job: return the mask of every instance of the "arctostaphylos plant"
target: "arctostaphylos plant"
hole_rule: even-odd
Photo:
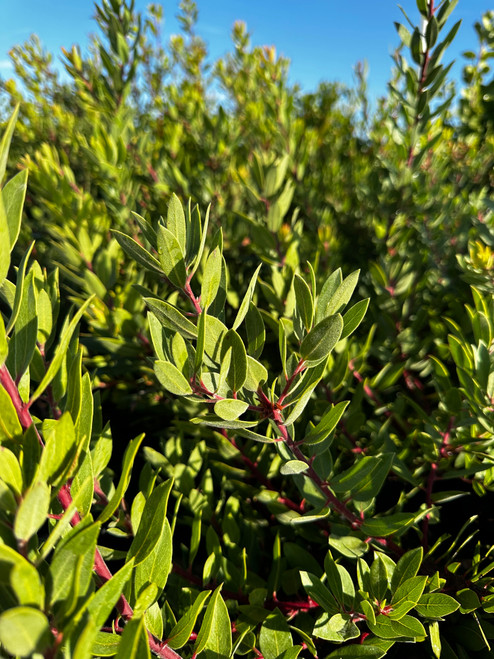
[[[494,604],[492,535],[494,357],[492,126],[488,115],[491,24],[488,14],[479,25],[480,57],[464,70],[468,86],[458,112],[444,54],[460,25],[448,26],[456,1],[417,1],[418,26],[406,15],[389,95],[369,117],[362,67],[358,93],[325,83],[313,94],[302,94],[287,83],[287,62],[271,48],[251,48],[245,26],[234,25],[234,54],[225,56],[207,78],[204,44],[193,31],[198,14],[193,2],[181,3],[183,34],[173,38],[167,55],[158,42],[159,6],[142,19],[131,2],[103,1],[96,10],[100,33],[84,57],[76,46],[65,54],[67,75],[61,83],[36,42],[12,53],[24,86],[3,83],[4,102],[22,104],[5,123],[0,153],[0,233],[0,655],[11,658],[127,657],[289,659],[293,657],[491,657]],[[208,86],[219,84],[230,100],[228,110],[210,101]]]

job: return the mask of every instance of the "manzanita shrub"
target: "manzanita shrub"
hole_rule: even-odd
[[[41,659],[246,657],[252,659],[423,657],[450,659],[491,658],[494,638],[494,558],[492,524],[494,473],[494,241],[492,83],[493,15],[488,12],[476,26],[480,52],[468,54],[460,103],[442,60],[460,25],[450,21],[457,1],[417,0],[418,26],[405,14],[389,94],[370,115],[363,67],[358,67],[355,91],[324,83],[315,93],[303,95],[287,83],[288,63],[271,48],[251,48],[244,24],[233,26],[234,49],[207,74],[205,43],[194,34],[197,10],[191,1],[181,3],[182,34],[173,37],[168,52],[159,40],[160,6],[139,16],[132,1],[104,0],[95,7],[100,34],[85,57],[76,46],[65,52],[66,75],[62,83],[36,39],[11,51],[18,79],[0,82],[7,112],[0,150],[0,655]],[[227,97],[226,110],[211,95],[220,88]]]

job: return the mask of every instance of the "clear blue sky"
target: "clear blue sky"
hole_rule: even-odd
[[[416,0],[231,0],[198,0],[199,15],[198,32],[208,43],[211,61],[231,49],[230,33],[234,20],[239,19],[246,21],[254,45],[275,45],[278,52],[291,59],[290,79],[307,91],[313,90],[322,80],[339,80],[351,85],[353,78],[353,67],[357,61],[366,59],[369,65],[369,89],[373,97],[385,93],[391,67],[390,54],[399,42],[393,21],[405,22],[397,4],[402,5],[410,16],[416,17]],[[90,0],[4,0],[1,4],[0,39],[0,74],[4,77],[9,74],[7,53],[10,47],[27,39],[33,32],[39,35],[44,47],[59,56],[61,47],[69,48],[75,42],[85,47],[88,33],[95,32],[94,3]],[[461,74],[461,51],[476,50],[477,43],[473,25],[486,10],[494,9],[493,0],[460,0],[451,20],[463,18],[462,26],[449,52],[449,58],[454,57],[458,61],[452,73],[458,79]],[[178,0],[163,0],[165,19],[163,34],[165,40],[178,30],[176,18]],[[136,0],[137,10],[145,10],[147,0]]]

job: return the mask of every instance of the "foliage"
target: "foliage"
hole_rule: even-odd
[[[77,46],[64,53],[66,75],[61,79],[36,38],[11,50],[18,81],[2,81],[2,106],[6,108],[0,154],[0,254],[0,644],[2,655],[24,657],[263,657],[269,659],[304,657],[489,657],[494,636],[494,565],[489,535],[494,477],[494,336],[492,156],[494,144],[491,105],[492,14],[476,23],[480,55],[467,54],[460,102],[442,59],[460,26],[453,21],[455,0],[417,0],[419,26],[405,15],[388,96],[370,113],[363,65],[358,67],[355,90],[328,83],[305,95],[288,84],[288,63],[272,47],[252,48],[244,23],[233,26],[233,51],[209,68],[206,44],[196,35],[197,7],[187,0],[180,5],[182,32],[165,47],[160,40],[161,6],[139,16],[132,1],[103,0],[95,9],[99,32],[84,55]]]

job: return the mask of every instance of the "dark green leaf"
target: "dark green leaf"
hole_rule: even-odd
[[[67,353],[72,336],[81,318],[86,310],[93,300],[93,296],[90,296],[78,310],[68,325],[63,328],[59,343],[55,351],[54,356],[43,378],[30,399],[30,404],[36,400],[45,390],[55,377],[62,365],[63,360]]]
[[[176,239],[180,247],[183,254],[185,254],[186,248],[186,223],[184,211],[181,202],[175,193],[173,193],[168,206],[166,226]]]
[[[22,214],[27,187],[28,169],[24,169],[8,182],[4,187],[2,191],[3,203],[6,216],[9,233],[10,243],[10,250],[11,252],[19,236]]]
[[[365,316],[369,303],[370,298],[367,298],[358,302],[349,309],[343,316],[343,328],[340,340],[345,338],[352,334],[358,327]]]
[[[307,331],[309,331],[312,325],[314,307],[312,294],[308,285],[298,274],[295,274],[293,284],[295,293],[297,313],[298,312]]]
[[[118,648],[116,659],[151,659],[151,655],[149,645],[145,624],[143,618],[134,617],[126,624]]]
[[[201,291],[201,302],[203,309],[207,309],[214,301],[220,285],[222,270],[222,255],[218,246],[209,255],[204,270]]]
[[[144,434],[142,434],[130,441],[125,451],[120,479],[117,487],[112,497],[98,518],[98,522],[103,523],[109,520],[118,507],[127,489],[130,479],[130,475],[133,463],[138,450],[141,443],[144,438]]]
[[[130,559],[126,563],[119,571],[115,573],[111,579],[103,584],[90,598],[85,606],[91,615],[92,620],[95,622],[97,628],[102,627],[112,611],[122,593],[124,587],[131,575],[134,565],[134,560]]]
[[[330,298],[327,304],[324,315],[327,316],[331,316],[335,314],[340,313],[349,301],[357,285],[360,271],[356,270],[349,275],[344,279]]]
[[[343,320],[341,314],[337,314],[325,318],[315,326],[303,340],[300,347],[300,353],[305,362],[309,364],[316,364],[327,357],[340,338],[343,327]]]
[[[153,550],[164,534],[167,535],[163,528],[167,522],[166,517],[167,504],[173,481],[169,480],[161,484],[155,488],[147,500],[141,518],[140,523],[128,553],[127,559],[134,558],[136,565],[143,561]]]
[[[402,583],[416,575],[420,567],[423,556],[423,551],[422,547],[418,547],[407,552],[398,560],[397,564],[392,576],[391,583],[392,592],[395,592]]]
[[[365,457],[360,460],[350,468],[334,478],[331,482],[331,488],[337,493],[342,493],[349,492],[354,500],[361,501],[366,501],[376,496],[380,490],[384,483],[393,461],[394,453],[386,453],[379,457],[371,456]]]
[[[252,276],[248,286],[247,290],[241,303],[238,310],[235,320],[233,324],[233,329],[236,330],[240,325],[243,321],[247,314],[251,306],[251,303],[255,287],[262,264],[260,264]],[[262,324],[262,317],[261,322]]]
[[[245,347],[240,337],[236,331],[232,329],[227,331],[223,338],[221,349],[222,360],[229,349],[231,348],[231,360],[226,379],[229,386],[233,392],[239,391],[245,382],[247,375],[247,357]]]
[[[335,428],[342,416],[350,401],[341,401],[341,402],[331,407],[324,415],[316,426],[312,428],[304,438],[304,444],[316,444],[325,440]]]
[[[260,651],[265,659],[279,659],[285,651],[290,649],[293,645],[290,629],[284,617],[277,608],[269,614],[262,624],[259,636]]]
[[[194,602],[183,616],[172,629],[167,639],[167,642],[170,647],[174,649],[178,649],[184,646],[189,639],[194,627],[196,620],[204,605],[205,600],[209,597],[211,591],[204,591],[198,594]]]
[[[144,298],[144,302],[155,315],[163,326],[174,331],[178,331],[184,338],[197,338],[197,327],[192,323],[176,308],[167,302],[156,298]]]
[[[157,235],[157,249],[161,268],[172,284],[179,288],[183,288],[187,277],[184,256],[180,245],[177,239],[170,230],[159,224]]]
[[[160,263],[156,258],[134,239],[121,232],[116,230],[112,230],[111,233],[125,252],[135,261],[150,271],[161,273],[163,272]]]

